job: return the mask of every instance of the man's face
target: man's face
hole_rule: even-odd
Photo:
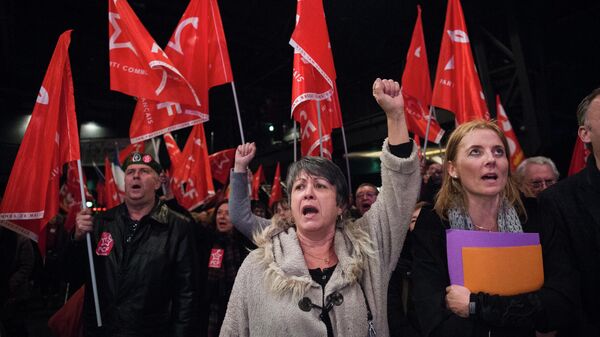
[[[376,201],[378,193],[376,189],[371,186],[365,185],[357,189],[356,194],[356,199],[355,204],[361,216],[370,209],[371,205]]]
[[[592,145],[593,154],[597,160],[596,164],[600,167],[600,163],[597,158],[600,158],[600,96],[597,96],[589,105],[585,120],[584,125],[579,127],[579,135],[581,139],[584,143],[588,143]]]
[[[539,164],[531,163],[526,166],[524,173],[523,182],[526,186],[525,194],[530,197],[537,197],[538,194],[550,186],[557,182],[557,178],[552,169],[549,165],[543,164]]]
[[[155,192],[160,186],[160,180],[158,174],[153,169],[148,166],[140,164],[130,164],[125,171],[125,202],[130,205],[143,206],[153,204],[155,200]]]
[[[441,181],[442,173],[442,165],[437,163],[432,163],[427,169],[425,177],[426,177],[425,182],[428,182],[429,180],[430,179],[439,183]]]

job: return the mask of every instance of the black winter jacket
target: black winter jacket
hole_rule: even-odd
[[[94,216],[94,230],[92,236],[92,247],[94,259],[103,327],[97,328],[93,297],[84,239],[79,242],[71,242],[67,257],[78,272],[87,274],[86,290],[83,313],[85,336],[191,336],[196,333],[197,307],[197,284],[195,241],[191,219],[170,209],[162,202],[158,202],[152,211],[138,222],[137,229],[130,243],[125,242],[132,221],[129,217],[126,204],[121,205]]]

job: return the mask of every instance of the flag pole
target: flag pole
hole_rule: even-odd
[[[106,180],[104,175],[98,167],[96,163],[94,162],[96,161],[92,161],[93,167],[95,168],[96,174],[104,180]]]
[[[233,92],[234,102],[236,110],[240,133],[242,144],[245,144],[245,142],[242,124],[241,117],[237,95],[237,94],[235,86],[234,81],[231,81],[232,90]]]
[[[319,143],[320,157],[323,157],[323,145],[322,130],[321,113],[320,100],[316,99],[318,100],[315,100],[317,108],[318,125],[319,135]]]
[[[426,153],[428,142],[428,138],[430,130],[431,120],[435,110],[433,109],[436,109],[432,106],[430,106],[429,109],[429,113],[424,140],[423,153],[423,158],[426,159]]]
[[[345,153],[345,158],[347,171],[348,187],[350,190],[352,187],[351,182],[351,178],[349,162],[347,145],[343,123],[342,123],[341,127],[343,144]]]
[[[301,129],[300,132],[297,134],[296,135],[296,122],[297,121],[293,120],[293,126],[294,130],[293,135],[294,142],[293,143],[294,149],[293,154],[294,152],[294,162],[298,161],[297,160],[297,136],[298,134],[298,137],[301,133]]]
[[[92,284],[93,295],[96,314],[97,326],[102,328],[102,322],[99,304],[98,293],[93,256],[92,249],[91,236],[90,232],[86,232],[86,239],[90,272]],[[83,176],[82,171],[81,160],[77,159],[77,164],[79,176],[79,181],[81,197],[81,206],[83,210],[87,208],[85,195],[83,183]]]

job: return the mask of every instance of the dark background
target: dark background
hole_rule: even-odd
[[[462,2],[475,58],[488,101],[493,104],[495,94],[500,94],[505,108],[527,156],[546,155],[555,160],[561,172],[566,173],[576,135],[575,109],[579,101],[600,83],[600,1],[500,1],[464,0]],[[100,136],[92,138],[82,131],[82,159],[86,167],[113,148],[115,141],[125,144],[134,104],[134,98],[109,90],[107,0],[62,0],[55,1],[3,0],[0,5],[0,105],[2,121],[0,125],[0,190],[4,190],[24,130],[19,123],[30,113],[59,35],[67,29],[74,29],[70,50],[79,125],[93,121],[105,128]],[[292,145],[281,141],[286,131],[290,130],[290,100],[293,51],[288,42],[294,27],[296,0],[219,0],[241,111],[246,141],[257,141],[260,153],[251,168],[263,162],[268,182],[272,179],[276,161],[282,161],[284,169],[292,159]],[[323,0],[338,78],[337,82],[350,152],[378,150],[385,135],[384,118],[371,97],[371,84],[376,77],[400,79],[416,16],[416,2],[399,0]],[[212,152],[235,146],[240,139],[230,85],[210,89],[210,122],[206,123],[207,138]],[[130,5],[158,43],[164,47],[189,2],[181,0],[131,0]],[[431,76],[434,78],[447,1],[422,2],[423,19]],[[352,159],[353,186],[362,181],[377,181],[377,165],[370,159]],[[340,132],[333,134],[336,161],[343,164]],[[176,134],[182,148],[188,129]],[[443,127],[448,131],[454,123],[442,116]],[[266,129],[273,124],[273,133]],[[493,116],[496,108],[489,106]]]

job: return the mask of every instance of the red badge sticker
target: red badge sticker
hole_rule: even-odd
[[[103,232],[101,235],[100,241],[98,243],[96,250],[96,254],[100,256],[108,256],[112,249],[114,244],[114,240],[109,232]]]
[[[152,161],[152,157],[150,155],[146,154],[145,156],[144,154],[142,161],[143,159],[144,164],[145,162],[146,164],[151,162]]]
[[[212,248],[211,251],[208,267],[211,268],[221,268],[224,254],[224,249],[218,249]]]

